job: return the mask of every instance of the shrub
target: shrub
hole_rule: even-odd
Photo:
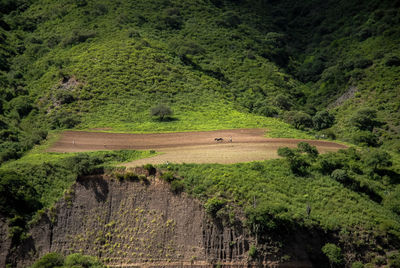
[[[299,142],[297,146],[299,151],[302,152],[307,153],[311,158],[315,158],[320,154],[315,146],[311,146],[309,143],[305,142]]]
[[[397,187],[392,191],[387,194],[383,202],[384,206],[388,208],[395,213],[399,215],[400,215],[400,184],[399,186],[395,186]]]
[[[282,148],[278,148],[278,155],[282,157],[285,157],[288,162],[292,172],[295,174],[300,175],[306,175],[308,171],[308,168],[310,165],[303,156],[299,154],[298,150],[291,149],[286,147]]]
[[[205,51],[206,50],[197,43],[198,42],[193,41],[189,41],[183,42],[180,40],[173,40],[175,41],[171,41],[170,46],[174,48],[179,56],[188,55],[194,55],[203,54]]]
[[[138,177],[141,182],[146,185],[150,184],[149,183],[149,182],[148,178],[144,175],[139,175]]]
[[[307,127],[311,127],[312,125],[312,119],[310,115],[304,112],[300,111],[289,111],[284,114],[284,118],[286,122],[292,125],[297,129],[303,129]]]
[[[68,267],[80,267],[97,268],[104,267],[95,257],[91,256],[84,255],[77,253],[69,255],[65,259],[65,266]]]
[[[340,169],[335,169],[331,174],[331,178],[335,179],[337,181],[342,183],[346,182],[349,178],[346,170]]]
[[[241,22],[241,21],[239,17],[235,12],[231,11],[226,11],[218,21],[218,24],[225,27],[232,27],[230,28],[237,27]]]
[[[156,173],[156,168],[151,164],[146,164],[142,167],[148,172],[149,175],[155,175]]]
[[[327,111],[320,111],[319,113],[318,111],[312,119],[313,123],[313,127],[317,130],[321,130],[324,129],[331,127],[334,123],[334,119],[335,120],[334,116],[328,113],[330,112]]]
[[[158,22],[158,28],[160,29],[164,29],[166,28],[178,30],[182,27],[183,21],[182,16],[181,18],[180,10],[177,8],[172,7],[164,10]]]
[[[289,110],[291,108],[292,104],[288,96],[282,94],[278,94],[275,98],[274,100],[274,104],[278,107],[283,110]]]
[[[30,214],[37,210],[41,206],[38,195],[34,188],[25,180],[19,175],[17,173],[5,171],[0,171],[0,211],[2,214],[7,216],[24,215]]]
[[[170,117],[173,113],[173,111],[167,106],[163,104],[159,104],[151,109],[151,113],[150,111],[151,116],[155,116],[159,118],[160,121],[162,121],[165,119]]]
[[[390,154],[380,149],[375,149],[371,148],[363,152],[362,156],[364,164],[368,167],[375,171],[379,168],[382,169],[392,166],[392,158]]]
[[[261,103],[256,103],[254,109],[253,107],[253,111],[257,114],[268,117],[274,117],[278,115],[278,111],[274,106],[268,105],[265,101]]]
[[[10,108],[18,114],[20,118],[27,116],[31,111],[33,109],[30,99],[26,96],[19,96],[19,97],[12,99],[8,104]]]
[[[354,134],[353,135],[352,139],[354,143],[363,146],[368,146],[375,147],[379,145],[378,137],[373,133],[369,131],[359,131]]]
[[[333,265],[339,265],[343,263],[343,258],[342,253],[340,248],[333,244],[329,243],[326,243],[322,248],[322,252],[328,257],[331,267],[333,267]]]
[[[326,138],[334,140],[336,139],[336,135],[334,131],[331,129],[325,129],[321,131],[321,134],[325,136]]]
[[[389,256],[389,267],[392,268],[399,268],[400,266],[400,253],[395,253],[397,254],[391,254],[393,255]]]
[[[125,172],[124,178],[125,180],[134,181],[139,180],[139,176],[136,174],[132,172],[127,172],[126,174]]]
[[[34,263],[31,267],[32,268],[45,268],[62,267],[64,264],[64,257],[58,253],[52,252],[54,253],[49,253],[45,255]]]
[[[82,31],[77,30],[73,30],[71,34],[62,40],[61,44],[65,47],[72,45],[74,45],[85,42],[87,40],[96,36],[98,34],[94,31],[86,31],[80,30]]]
[[[251,245],[248,253],[250,258],[250,259],[254,260],[256,259],[258,255],[258,251],[256,246],[252,245]]]
[[[283,215],[289,210],[283,204],[273,203],[265,201],[261,201],[255,208],[253,205],[247,207],[245,210],[247,220],[246,224],[254,234],[259,235],[263,235],[272,232],[276,232],[289,226],[291,223]]]
[[[218,211],[223,208],[226,204],[227,203],[226,200],[214,197],[207,200],[204,206],[206,210],[206,212],[215,217]]]
[[[360,130],[363,130],[372,131],[374,127],[378,125],[377,116],[377,111],[371,108],[363,108],[359,110],[350,118],[350,123],[354,126]]]
[[[166,172],[161,175],[161,179],[170,183],[174,181],[175,179],[175,178],[172,172]]]
[[[400,58],[396,56],[391,56],[387,58],[385,62],[385,65],[388,66],[400,66]]]
[[[174,180],[173,182],[172,180],[171,187],[171,191],[176,194],[178,194],[182,192],[183,190],[184,192],[184,184],[182,180]]]
[[[351,268],[364,268],[364,266],[362,262],[358,261],[353,263],[352,264]]]

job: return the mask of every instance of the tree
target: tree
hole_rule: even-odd
[[[378,149],[372,149],[372,148],[365,151],[364,150],[363,156],[363,160],[366,166],[372,168],[373,171],[375,171],[379,168],[387,168],[391,166],[392,166],[392,158],[390,154],[382,150]]]
[[[312,119],[310,115],[304,112],[300,111],[288,111],[290,112],[286,112],[284,116],[285,117],[285,121],[292,125],[297,129],[303,129],[307,127],[311,127],[312,125]]]
[[[320,111],[319,113],[318,111],[312,119],[314,128],[317,130],[320,130],[328,128],[332,126],[334,122],[335,118],[333,115],[332,115],[327,111]]]
[[[170,117],[173,113],[173,111],[167,106],[163,104],[160,104],[152,108],[150,114],[153,116],[157,116],[161,122],[162,121],[165,120],[165,119]]]
[[[330,267],[334,267],[334,265],[339,265],[343,262],[343,258],[342,253],[340,248],[333,244],[329,243],[327,243],[322,247],[322,251],[328,258],[330,263]]]
[[[309,143],[305,142],[299,142],[297,146],[299,151],[303,153],[307,153],[307,155],[314,159],[320,154],[315,146],[311,146]]]
[[[299,149],[292,149],[285,147],[283,148],[279,148],[278,151],[278,155],[282,157],[285,157],[288,162],[292,172],[295,174],[299,175],[303,175],[307,174],[307,170],[310,165],[307,161],[305,156],[301,155]]]
[[[371,108],[363,108],[359,110],[350,118],[350,123],[354,126],[361,130],[363,130],[372,131],[374,127],[378,125],[379,122],[377,120],[377,111]]]

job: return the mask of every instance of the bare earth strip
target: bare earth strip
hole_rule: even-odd
[[[59,141],[54,144],[48,151],[55,152],[78,152],[102,150],[119,150],[124,149],[147,150],[156,150],[162,153],[151,158],[137,160],[123,165],[128,166],[136,166],[148,163],[156,164],[160,164],[168,162],[175,163],[221,163],[226,164],[270,159],[278,157],[276,152],[279,147],[295,147],[298,142],[304,141],[316,146],[321,153],[339,150],[347,146],[331,142],[315,140],[268,138],[263,137],[266,130],[262,129],[236,129],[234,130],[225,130],[201,132],[189,132],[146,134],[109,133],[95,132],[69,131],[64,132]],[[216,142],[214,138],[223,138],[223,142]]]

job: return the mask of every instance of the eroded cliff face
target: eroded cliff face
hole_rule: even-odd
[[[57,252],[68,254],[77,252],[98,257],[107,265],[117,267],[167,267],[198,266],[206,267],[221,264],[225,267],[248,267],[249,246],[256,242],[242,226],[225,227],[208,216],[200,202],[183,193],[177,194],[172,193],[168,184],[154,176],[148,176],[147,180],[133,181],[120,181],[108,175],[98,175],[79,178],[77,182],[53,208],[41,217],[39,221],[30,231],[31,237],[15,250],[8,254],[7,261],[23,268],[48,252]],[[304,250],[300,249],[296,263],[285,263],[285,267],[312,267]],[[263,260],[264,265],[275,267],[281,257],[273,252]]]

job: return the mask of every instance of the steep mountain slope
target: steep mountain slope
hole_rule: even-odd
[[[251,224],[246,227],[262,240],[265,231],[281,231],[300,226],[312,231],[314,227],[330,234],[325,241],[343,248],[344,259],[329,259],[349,266],[354,260],[378,264],[398,262],[400,195],[399,181],[400,117],[400,47],[400,1],[266,0],[139,0],[135,1],[77,0],[6,0],[0,2],[0,160],[2,164],[0,190],[4,193],[0,212],[7,217],[14,243],[26,239],[27,222],[38,209],[49,208],[75,180],[77,176],[87,174],[110,162],[142,157],[155,152],[106,152],[83,155],[38,154],[31,152],[18,161],[12,162],[53,133],[65,129],[98,130],[118,132],[159,132],[257,127],[268,128],[270,137],[335,138],[369,148],[318,156],[313,149],[304,145],[296,150],[285,149],[278,152],[284,159],[262,163],[229,166],[187,165],[164,167],[186,178],[175,186],[202,200],[214,215],[227,219],[231,213],[246,214],[242,220]],[[175,114],[165,120],[150,115],[151,108],[161,103],[172,108]],[[255,257],[259,252],[261,260],[268,250],[261,244],[247,253]],[[13,209],[9,200],[20,204]],[[269,200],[274,195],[278,201]]]

